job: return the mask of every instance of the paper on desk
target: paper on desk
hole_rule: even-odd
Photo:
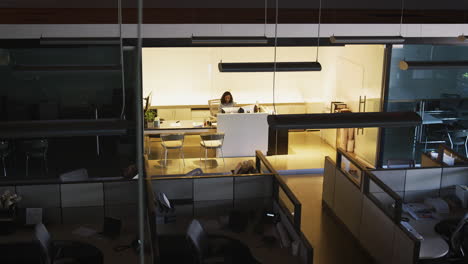
[[[171,123],[170,126],[173,127],[180,127],[181,125],[180,121],[179,123]]]
[[[80,227],[76,229],[71,233],[84,237],[89,237],[94,235],[98,232],[95,230],[90,228],[84,227]]]

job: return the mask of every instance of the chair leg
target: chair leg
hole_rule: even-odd
[[[44,163],[45,167],[46,177],[48,174],[48,167],[47,156],[44,156]]]
[[[180,150],[183,162],[183,165],[185,168],[185,164],[184,153],[182,148],[180,148]]]
[[[164,157],[164,166],[167,167],[167,157],[168,151],[165,147],[164,149],[165,152]]]
[[[207,162],[207,150],[209,149],[205,148],[205,168],[206,170]]]
[[[28,167],[29,163],[29,156],[26,156],[26,177],[28,177],[28,173],[29,169]]]
[[[225,170],[225,163],[224,154],[222,148],[222,146],[220,149],[223,161],[224,168]]]
[[[6,157],[2,156],[2,161],[4,173],[5,178],[7,176],[6,171],[5,158]]]
[[[468,135],[465,140],[465,146],[464,144],[465,148],[465,156],[467,156],[468,158],[468,145],[467,147],[468,141]]]

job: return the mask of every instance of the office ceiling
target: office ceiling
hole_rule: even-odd
[[[404,9],[404,23],[467,23],[468,5],[468,0],[447,0],[443,1],[427,0],[322,0],[322,23],[400,23],[402,2]],[[40,0],[0,0],[0,24],[99,24],[116,23],[117,11],[116,13],[117,0]],[[264,23],[264,14],[265,0],[238,0],[234,1],[222,0],[174,0],[170,1],[154,0],[144,0],[145,11],[144,16],[144,23],[166,23],[170,24],[183,23]],[[317,23],[319,0],[278,0],[280,10],[279,15],[280,23]],[[124,19],[124,23],[136,23],[136,0],[122,0]],[[274,9],[276,0],[267,0],[269,24],[274,22]]]

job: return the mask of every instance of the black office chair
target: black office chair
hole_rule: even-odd
[[[2,163],[4,175],[6,178],[7,174],[6,167],[5,158],[9,156],[10,152],[9,143],[8,141],[0,141],[0,156],[2,160]]]
[[[44,264],[82,264],[103,264],[103,254],[99,249],[89,244],[76,241],[53,241],[46,227],[42,223],[35,226],[35,237],[40,246],[42,258]]]
[[[192,249],[194,262],[198,264],[209,263],[228,263],[259,264],[259,263],[252,255],[249,248],[239,241],[225,236],[209,235],[207,234],[197,219],[193,219],[189,226],[186,236]]]
[[[48,143],[47,139],[40,139],[36,140],[32,140],[26,141],[24,142],[24,146],[26,158],[26,176],[28,176],[29,172],[29,160],[33,158],[37,158],[42,160],[44,164],[41,164],[41,169],[43,165],[45,168],[46,175],[48,174],[47,155],[48,147]]]

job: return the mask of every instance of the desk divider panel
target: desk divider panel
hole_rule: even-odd
[[[444,167],[442,170],[442,176],[440,188],[441,188],[440,193],[441,196],[452,195],[450,194],[455,194],[455,186],[458,185],[468,185],[468,167]]]
[[[403,227],[397,226],[394,224],[393,252],[392,257],[392,264],[414,264],[418,262],[419,256],[419,252],[420,244],[415,237],[403,230]]]
[[[19,204],[19,207],[24,208],[43,208],[43,223],[59,223],[62,221],[61,218],[62,211],[61,210],[60,189],[58,184],[45,184],[43,185],[32,185],[16,186],[16,193],[22,197],[22,199]],[[12,188],[11,191],[14,191],[15,188]]]
[[[383,264],[392,264],[392,258],[394,243],[393,245],[394,229],[395,226],[391,218],[390,218],[377,206],[369,199],[365,195],[363,199],[362,218],[361,225],[366,228],[360,228],[360,242],[378,263]]]
[[[330,208],[334,208],[335,183],[336,163],[330,158],[329,156],[325,157],[324,170],[323,183],[323,187],[322,198]]]
[[[361,221],[362,197],[361,191],[341,170],[337,168],[336,171],[335,194],[334,197],[334,208],[335,213],[343,222],[353,234],[357,239],[359,236],[359,232]]]
[[[193,200],[194,195],[193,194],[193,179],[175,179],[161,180],[151,180],[152,185],[155,195],[158,195],[161,191],[169,198],[167,199],[173,200],[188,199]]]
[[[122,220],[123,224],[127,224],[129,223],[134,226],[137,224],[138,216],[138,187],[136,181],[123,181],[121,182],[104,182],[104,193],[105,215],[109,217],[117,218]]]
[[[104,215],[104,196],[103,183],[77,183],[73,184],[61,184],[62,216],[63,223],[102,223]]]
[[[406,173],[405,190],[404,197],[404,202],[418,202],[422,201],[426,197],[434,197],[439,195],[439,191],[440,187],[442,172],[442,168],[418,168],[416,169],[407,169]]]
[[[372,173],[390,188],[394,191],[398,193],[399,192],[403,193],[405,189],[406,171],[408,170],[404,169],[386,169],[384,170],[378,170],[372,171]],[[370,192],[374,192],[371,185],[370,187]]]
[[[193,186],[194,194],[194,201],[205,201],[228,200],[233,200],[234,189],[233,177],[221,177],[217,178],[197,178],[193,180],[194,188]]]

